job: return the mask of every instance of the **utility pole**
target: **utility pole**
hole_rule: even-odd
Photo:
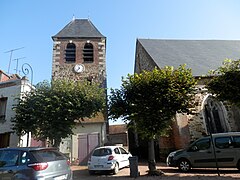
[[[10,73],[10,69],[12,58],[12,53],[17,50],[25,48],[23,47],[20,48],[12,49],[8,51],[4,52],[6,53],[10,53],[10,57],[8,69],[8,75]]]

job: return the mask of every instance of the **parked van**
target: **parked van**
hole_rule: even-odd
[[[185,149],[180,150],[172,152],[168,155],[167,160],[167,165],[173,167],[178,167],[181,171],[186,172],[193,168],[211,168],[215,167],[224,168],[238,168],[240,171],[240,132],[227,132],[229,133],[224,133],[212,134],[212,142],[210,136],[203,137],[193,142],[190,146]],[[211,145],[213,141],[214,146]]]

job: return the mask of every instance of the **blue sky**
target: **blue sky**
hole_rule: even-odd
[[[52,52],[53,42],[51,37],[57,33],[67,24],[71,21],[73,15],[77,18],[89,18],[102,34],[107,37],[107,68],[108,88],[119,88],[121,84],[121,76],[125,77],[128,73],[132,74],[134,69],[135,47],[137,38],[164,39],[203,39],[240,40],[240,1],[236,0],[133,0],[93,0],[89,1],[77,0],[43,0],[39,1],[27,0],[0,0],[0,34],[1,38],[0,55],[0,69],[8,73],[10,54],[4,52],[14,49],[24,47],[24,48],[14,51],[12,55],[12,60],[9,73],[15,73],[17,59],[19,59],[18,70],[21,70],[22,63],[28,63],[32,66],[33,72],[33,83],[35,84],[44,80],[50,80],[51,76]],[[19,58],[26,57],[23,59]]]

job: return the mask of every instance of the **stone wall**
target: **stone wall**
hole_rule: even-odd
[[[71,40],[67,39],[59,39],[54,41],[53,48],[53,52],[52,75],[52,79],[71,79],[75,81],[80,81],[89,79],[89,78],[96,82],[101,83],[106,89],[106,46],[106,41],[105,37],[100,39],[75,39]],[[92,45],[93,45],[94,53],[94,61],[90,63],[88,61],[87,63],[83,61],[83,54],[82,54],[84,46],[89,40]],[[76,61],[74,62],[66,62],[65,59],[65,51],[66,47],[69,42],[75,43],[76,47]],[[85,66],[85,70],[83,72],[79,73],[74,72],[73,68],[77,64],[82,64]]]
[[[226,116],[227,122],[229,126],[230,131],[240,131],[240,111],[238,107],[234,105],[230,104],[226,102],[223,102],[223,104],[225,108],[227,113],[227,118]]]
[[[191,114],[179,115],[176,116],[176,122],[175,127],[178,129],[179,135],[178,137],[175,133],[175,145],[176,149],[183,148],[187,146],[193,141],[209,133],[207,129],[206,122],[206,120],[204,116],[204,105],[207,98],[215,98],[210,94],[209,94],[207,89],[206,89],[204,85],[196,85],[197,93],[195,96],[194,104],[195,106],[191,110]],[[236,106],[230,105],[226,102],[222,103],[223,102],[219,102],[224,110],[224,119],[227,125],[227,129],[226,132],[233,131],[240,131],[240,110]],[[180,125],[184,124],[183,126],[179,126],[180,123]],[[188,130],[184,129],[187,128]],[[186,137],[189,136],[189,138]]]
[[[189,142],[185,142],[183,147],[184,147],[190,143],[190,142],[195,140],[198,138],[203,136],[203,134],[207,134],[206,130],[206,126],[204,122],[203,105],[204,100],[207,96],[207,91],[203,88],[205,87],[201,85],[196,87],[197,91],[197,94],[195,95],[194,106],[191,110],[191,114],[187,115],[186,115],[188,120],[189,132],[190,137]]]
[[[61,79],[70,79],[74,81],[81,81],[88,80],[99,83],[103,88],[107,88],[106,79],[106,38],[91,38],[87,39],[83,38],[79,39],[60,39],[56,38],[58,39],[54,39],[53,46],[53,51],[52,74],[52,80]],[[74,43],[76,47],[76,58],[74,62],[67,62],[65,59],[65,51],[68,43]],[[94,58],[93,62],[84,62],[83,57],[83,49],[85,44],[90,42],[93,46],[93,50]],[[99,122],[103,122],[107,121],[106,113],[101,115],[99,112],[99,115],[93,118],[87,120],[84,122],[90,123]],[[83,72],[77,73],[74,70],[74,66],[77,64],[81,64],[85,67]]]
[[[135,65],[134,72],[136,73],[140,73],[144,70],[151,70],[155,68],[156,67],[157,67],[156,63],[155,63],[146,51],[142,46],[139,41],[137,41],[136,50],[137,48],[135,59],[136,57],[135,61]]]

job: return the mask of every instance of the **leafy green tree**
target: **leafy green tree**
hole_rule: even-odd
[[[236,105],[240,108],[240,60],[234,60],[228,59],[224,61],[222,66],[215,70],[211,72],[213,76],[212,80],[207,84],[207,87],[211,93],[215,94],[217,98],[223,101],[227,101]]]
[[[176,69],[172,67],[167,67],[160,69],[155,68],[153,71],[144,71],[140,74],[128,75],[126,79],[122,79],[122,85],[120,89],[111,90],[111,94],[109,98],[109,112],[110,118],[115,119],[121,118],[124,121],[130,121],[129,124],[133,124],[137,131],[141,136],[149,139],[148,149],[149,171],[151,173],[156,173],[155,155],[154,148],[154,141],[158,136],[166,133],[166,131],[170,126],[173,119],[177,112],[181,113],[188,112],[189,103],[193,96],[194,89],[196,82],[192,75],[191,70],[185,68],[185,64]]]
[[[42,139],[49,139],[50,143],[54,146],[58,146],[62,138],[66,138],[73,133],[72,130],[77,123],[81,122],[85,116],[89,118],[93,116],[97,113],[103,110],[106,101],[105,96],[104,89],[100,88],[98,84],[91,84],[87,82],[79,82],[60,80],[56,80],[58,81],[54,81],[50,84],[47,82],[43,82],[38,84],[36,89],[24,94],[19,100],[19,103],[15,105],[14,109],[16,113],[16,117],[12,120],[13,124],[13,129],[19,136],[31,132],[36,139],[44,140]]]

